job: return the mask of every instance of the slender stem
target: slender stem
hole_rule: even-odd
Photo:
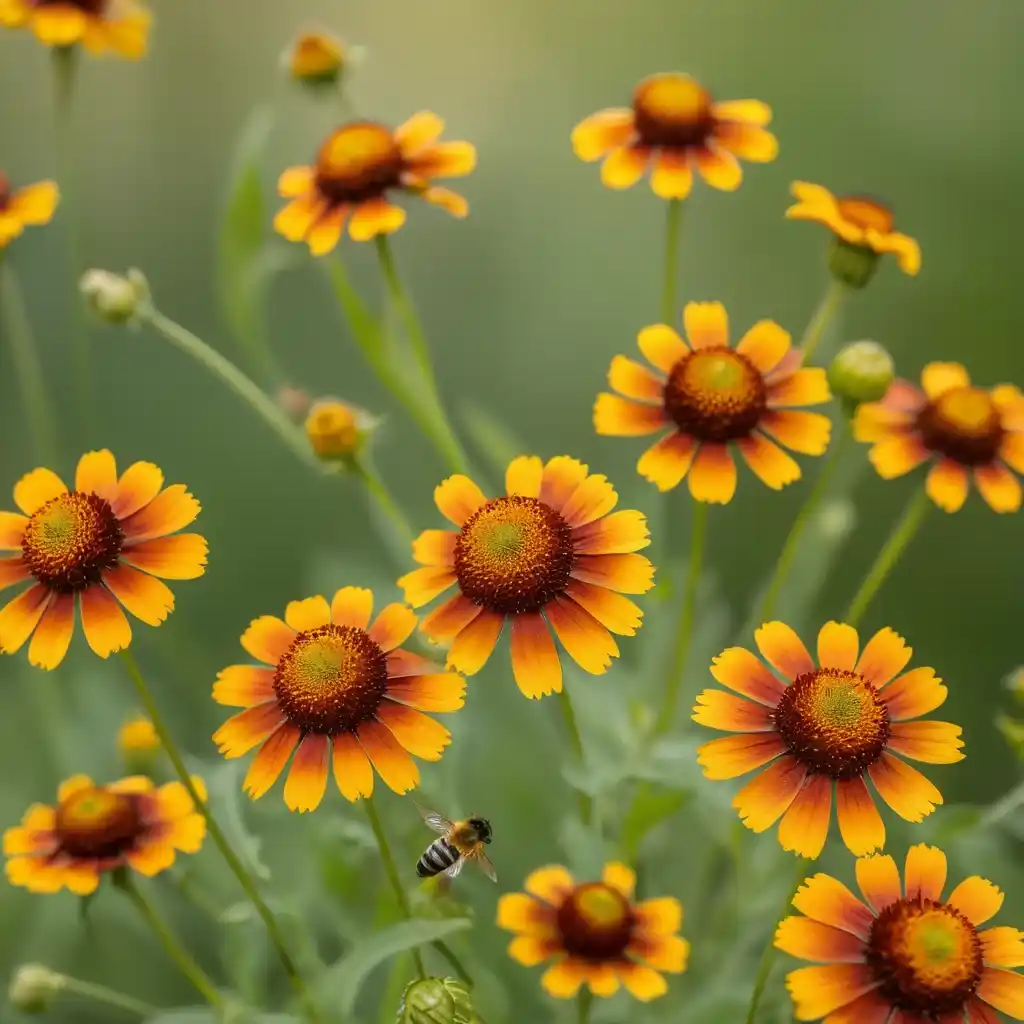
[[[895,525],[854,597],[844,619],[848,624],[856,626],[892,569],[917,532],[931,504],[926,492],[923,487],[909,501],[902,515]]]
[[[831,278],[823,297],[811,318],[801,340],[800,347],[803,353],[805,364],[809,362],[811,357],[824,337],[825,331],[830,321],[837,311],[846,293],[846,287],[836,279]]]
[[[593,997],[589,988],[584,984],[579,993],[577,999],[577,1020],[578,1024],[588,1024]]]
[[[568,691],[564,685],[559,692],[559,701],[575,757],[580,766],[584,766],[584,753],[575,713]],[[593,811],[593,800],[587,793],[579,792],[578,796],[579,808],[582,822],[586,825],[590,824]]]
[[[401,882],[385,831],[371,796],[364,799],[367,813],[386,872],[402,913],[406,919],[411,919],[413,915],[407,894]],[[413,948],[412,952],[417,972],[422,980],[427,977],[421,953],[418,948]]]
[[[365,459],[357,458],[352,463],[353,472],[365,486],[370,497],[378,506],[387,519],[391,521],[400,535],[403,542],[411,543],[414,535],[411,525],[394,497],[381,478]]]
[[[47,391],[44,373],[36,346],[22,291],[14,267],[2,259],[0,252],[0,327],[7,340],[37,459],[44,466],[56,462],[57,450],[54,412]]]
[[[707,528],[708,506],[702,502],[694,502],[690,554],[685,587],[676,634],[676,640],[665,681],[665,695],[655,726],[655,736],[666,732],[673,724],[691,642],[695,617],[697,593],[701,574]]]
[[[816,481],[804,504],[796,516],[778,559],[774,572],[762,602],[758,618],[759,624],[770,620],[780,593],[787,579],[804,533],[819,505],[827,492],[844,448],[850,437],[845,421],[838,426],[838,431]]]
[[[314,1021],[320,1020],[320,1016],[295,965],[276,917],[261,896],[254,880],[233,848],[197,787],[186,767],[181,753],[171,735],[161,712],[130,650],[124,649],[122,656],[144,711],[152,722],[163,747],[178,776],[198,810],[203,816],[212,839],[246,895],[263,921],[279,959],[295,990],[305,1005],[307,1015]]]
[[[661,318],[663,323],[671,325],[676,321],[677,315],[676,283],[678,275],[678,259],[679,239],[682,220],[683,202],[678,199],[667,200],[664,261],[664,274],[661,307]]]
[[[1024,781],[1022,781],[1002,797],[983,811],[975,827],[980,831],[996,824],[1024,805]]]
[[[771,935],[761,957],[755,979],[754,987],[744,1024],[754,1024],[761,999],[772,969],[777,953],[774,943],[775,926],[773,926]],[[798,858],[792,883],[787,889],[785,899],[780,908],[776,920],[779,921],[785,917],[796,891],[802,883],[806,869],[806,861],[802,858]]]
[[[321,466],[304,436],[282,410],[247,376],[231,362],[197,336],[152,307],[144,306],[139,312],[140,318],[172,344],[196,360],[245,401],[301,460],[322,470]]]
[[[184,975],[213,1008],[218,1011],[223,1010],[224,1002],[214,983],[190,954],[183,947],[152,904],[145,897],[130,874],[126,872],[121,876],[119,885],[132,901],[141,915],[161,942],[169,956],[174,960]]]
[[[60,987],[62,991],[108,1005],[145,1018],[156,1017],[162,1012],[158,1007],[104,986],[61,974]]]
[[[470,975],[457,956],[445,942],[439,939],[434,941],[432,944],[436,951],[443,956],[455,972],[459,979],[470,988],[474,986]]]

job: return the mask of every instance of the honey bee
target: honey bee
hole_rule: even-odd
[[[493,866],[483,851],[483,845],[492,842],[492,831],[489,821],[476,816],[453,822],[441,815],[416,805],[426,824],[441,836],[430,844],[420,858],[416,866],[417,875],[422,878],[430,878],[443,873],[449,879],[457,878],[465,863],[473,861],[493,882],[498,880]]]

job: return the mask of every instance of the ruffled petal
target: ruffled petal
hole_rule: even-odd
[[[754,162],[771,162],[778,154],[778,141],[773,134],[756,125],[737,123],[723,123],[716,126],[715,137],[720,145],[738,157]]]
[[[939,902],[946,881],[947,873],[947,860],[943,850],[924,844],[917,844],[908,849],[905,865],[905,893],[908,900],[921,898]]]
[[[446,479],[435,488],[434,495],[435,502],[440,512],[460,529],[472,515],[488,501],[478,486],[469,478],[458,473]]]
[[[903,410],[891,408],[882,402],[861,403],[856,410],[853,422],[853,436],[859,442],[875,442],[892,433],[898,433],[911,429],[914,423],[914,414]]]
[[[884,687],[905,668],[913,653],[902,637],[889,627],[885,627],[877,632],[866,644],[855,668],[856,672],[879,690]]]
[[[456,218],[463,219],[469,215],[469,205],[467,200],[460,194],[442,186],[431,186],[419,194],[424,201],[441,208]]]
[[[931,453],[917,434],[889,435],[873,445],[868,456],[877,473],[884,479],[894,479],[909,473],[931,457]]]
[[[985,964],[997,967],[1015,967],[1024,966],[1024,932],[1012,927],[1000,926],[979,933]]]
[[[656,432],[669,424],[669,420],[663,408],[643,404],[607,393],[600,393],[596,399],[593,412],[593,422],[595,431],[601,436],[644,436]]]
[[[297,634],[283,621],[275,616],[263,615],[252,621],[240,639],[241,646],[255,659],[275,667],[295,640]]]
[[[862,939],[847,932],[805,917],[791,916],[780,921],[774,937],[775,947],[798,959],[827,963],[863,963],[865,956],[865,944]]]
[[[668,990],[668,986],[664,977],[657,971],[652,968],[642,964],[624,961],[616,966],[617,973],[623,985],[634,998],[642,1002],[647,1002],[665,995]]]
[[[658,441],[643,454],[637,464],[637,470],[640,475],[655,485],[662,491],[668,491],[679,485],[691,468],[698,449],[698,442],[690,435],[675,431]]]
[[[848,1004],[834,1011],[826,1017],[822,1024],[925,1024],[914,1020],[908,1016],[900,1018],[900,1011],[894,1011],[891,1002],[876,991],[869,991]],[[951,1021],[943,1017],[940,1024],[960,1024],[960,1021]]]
[[[477,159],[476,147],[466,141],[450,141],[436,143],[422,151],[409,161],[409,168],[416,176],[428,179],[462,177],[470,174],[476,169]]]
[[[817,643],[818,666],[848,671],[853,671],[856,663],[859,649],[859,640],[857,631],[851,626],[831,620],[820,628]]]
[[[284,198],[294,198],[310,192],[315,187],[315,168],[308,166],[294,166],[285,169],[279,176],[277,184],[278,195]]]
[[[808,918],[850,933],[863,940],[867,939],[874,919],[869,909],[843,884],[831,876],[820,873],[806,879],[793,897],[793,906]]]
[[[523,893],[509,893],[499,897],[497,909],[497,925],[501,928],[515,933],[539,935],[553,937],[557,934],[552,907]]]
[[[661,897],[643,901],[634,907],[634,913],[640,934],[647,937],[674,935],[681,928],[683,919],[683,908],[679,900],[673,897]]]
[[[473,675],[482,669],[493,651],[501,632],[505,619],[503,615],[486,609],[482,609],[454,638],[448,656],[448,665],[466,675]]]
[[[786,754],[770,765],[752,779],[737,793],[732,802],[745,826],[757,833],[766,831],[788,810],[804,783],[808,769],[793,757]]]
[[[397,583],[402,590],[405,601],[414,608],[419,608],[428,603],[448,589],[457,581],[457,576],[452,567],[431,565],[414,570],[400,577]]]
[[[884,689],[881,696],[887,707],[891,720],[896,722],[919,717],[934,710],[943,704],[948,694],[948,690],[931,668],[924,667],[905,672]]]
[[[95,494],[109,502],[117,493],[117,476],[116,463],[113,455],[108,449],[86,452],[80,458],[76,469],[75,486],[76,491]]]
[[[670,326],[663,324],[656,324],[643,328],[638,335],[638,346],[645,358],[656,368],[666,374],[670,374],[678,362],[689,354],[690,350],[678,333]]]
[[[827,836],[831,813],[833,780],[825,775],[810,775],[783,816],[779,829],[779,840],[782,847],[809,859],[815,859],[823,850]]]
[[[568,999],[575,997],[586,977],[588,970],[588,965],[581,960],[571,957],[551,966],[542,976],[541,985],[549,995],[555,998]]]
[[[506,495],[519,495],[534,498],[539,497],[543,475],[543,463],[541,459],[535,456],[522,455],[517,457],[510,462],[506,470],[505,479]],[[454,551],[454,541],[451,549]]]
[[[428,110],[423,110],[414,114],[394,130],[393,139],[405,154],[415,153],[433,144],[444,132],[445,121],[433,112]]]
[[[855,864],[857,883],[864,898],[876,913],[900,900],[902,895],[899,873],[896,863],[891,856],[879,854],[858,859]]]
[[[907,821],[920,822],[943,802],[941,794],[935,786],[918,771],[889,753],[883,753],[880,759],[868,769],[868,774],[882,798],[890,808]]]
[[[704,744],[697,749],[697,760],[707,778],[717,780],[732,779],[760,767],[788,750],[784,741],[776,733],[725,736]]]
[[[784,692],[785,686],[753,653],[743,647],[730,647],[714,658],[710,667],[710,673],[719,683],[764,705],[774,708]]]
[[[714,443],[702,443],[699,449],[688,477],[689,489],[694,500],[710,503],[727,504],[735,494],[737,478],[735,463],[727,445]]]
[[[129,516],[121,524],[127,541],[135,542],[168,535],[182,529],[193,521],[201,510],[200,504],[184,485],[171,485],[157,495],[151,502],[137,512]]]
[[[847,848],[858,858],[882,849],[885,842],[885,828],[881,816],[863,779],[858,777],[836,781],[836,802],[837,816],[840,833]]]
[[[751,99],[720,101],[713,104],[711,110],[713,116],[719,121],[728,121],[744,123],[762,127],[766,126],[772,121],[772,111],[770,106],[761,100]]]
[[[417,624],[417,616],[408,606],[395,602],[384,607],[368,630],[369,637],[380,646],[381,650],[387,653],[401,646],[413,634]]]
[[[144,572],[166,579],[193,579],[204,575],[207,560],[208,546],[206,540],[198,534],[180,534],[175,536],[155,539],[128,546],[122,553],[123,559]]]
[[[981,925],[997,914],[1004,901],[1004,894],[999,888],[986,879],[972,875],[960,883],[948,896],[946,902],[958,910],[976,927]]]
[[[755,631],[755,642],[761,654],[769,664],[787,680],[792,681],[800,676],[814,671],[815,666],[804,644],[793,629],[781,621],[773,621],[764,624]]]
[[[321,802],[326,791],[328,772],[329,742],[327,736],[308,732],[301,741],[295,753],[284,787],[284,801],[291,811],[305,812],[315,810]]]
[[[580,527],[601,518],[609,513],[618,502],[618,496],[614,488],[603,474],[591,474],[583,481],[561,509],[561,516],[573,527]]]
[[[635,892],[636,882],[636,873],[626,865],[620,862],[610,862],[603,867],[602,880],[605,884],[618,891],[625,899],[632,901]]]
[[[538,611],[515,616],[512,621],[510,640],[512,668],[515,681],[524,696],[534,699],[561,691],[563,683],[562,670],[557,648],[546,623]]]
[[[29,521],[27,517],[12,512],[0,511],[0,551],[21,551],[24,533]]]
[[[365,630],[371,617],[373,606],[373,593],[366,588],[344,587],[335,592],[330,605],[331,620],[335,625],[352,627]]]

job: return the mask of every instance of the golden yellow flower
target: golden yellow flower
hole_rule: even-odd
[[[431,182],[438,178],[470,175],[476,165],[476,151],[470,143],[462,141],[438,142],[445,124],[437,115],[426,111],[417,114],[394,130],[372,121],[354,121],[335,130],[321,146],[315,166],[296,166],[283,171],[278,182],[279,195],[293,200],[275,215],[274,228],[290,241],[305,242],[315,256],[333,251],[347,222],[351,239],[363,241],[398,230],[407,218],[404,210],[387,199],[390,190],[416,195],[460,218],[469,213],[465,198]]]
[[[53,181],[42,181],[13,191],[8,177],[0,171],[0,250],[4,249],[7,245],[21,234],[26,226],[43,225],[51,221],[59,200],[59,190]]]
[[[343,70],[346,50],[344,43],[339,39],[327,33],[315,31],[309,31],[301,34],[295,41],[288,55],[288,63],[289,71],[293,78],[307,83],[324,84],[336,81]]]
[[[160,741],[152,722],[147,717],[137,716],[120,727],[117,737],[117,745],[122,754],[129,755],[152,752],[160,747]]]
[[[311,446],[321,459],[337,459],[354,454],[360,446],[361,434],[357,413],[352,407],[338,400],[326,399],[314,402],[305,421],[305,431]]]
[[[141,58],[146,51],[152,15],[136,0],[0,0],[0,25],[12,28],[26,27],[33,31],[39,41],[54,48],[83,44],[88,51],[99,54],[110,52],[131,59]]]
[[[650,76],[636,87],[631,108],[606,109],[582,121],[572,132],[572,144],[577,157],[589,162],[604,158],[600,177],[607,187],[618,189],[631,187],[651,168],[651,187],[658,196],[668,199],[685,199],[692,189],[694,168],[711,187],[731,191],[739,187],[743,173],[737,157],[756,162],[771,162],[779,152],[776,138],[764,128],[772,119],[770,106],[758,100],[714,101],[706,90],[690,76],[678,73],[667,73]]]

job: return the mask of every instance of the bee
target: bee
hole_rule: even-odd
[[[430,844],[420,858],[416,866],[417,875],[422,878],[430,878],[443,873],[449,879],[457,878],[465,863],[473,861],[493,882],[498,880],[493,866],[483,851],[484,844],[491,844],[492,832],[489,821],[476,816],[453,822],[441,815],[416,805],[426,824],[441,836]]]

